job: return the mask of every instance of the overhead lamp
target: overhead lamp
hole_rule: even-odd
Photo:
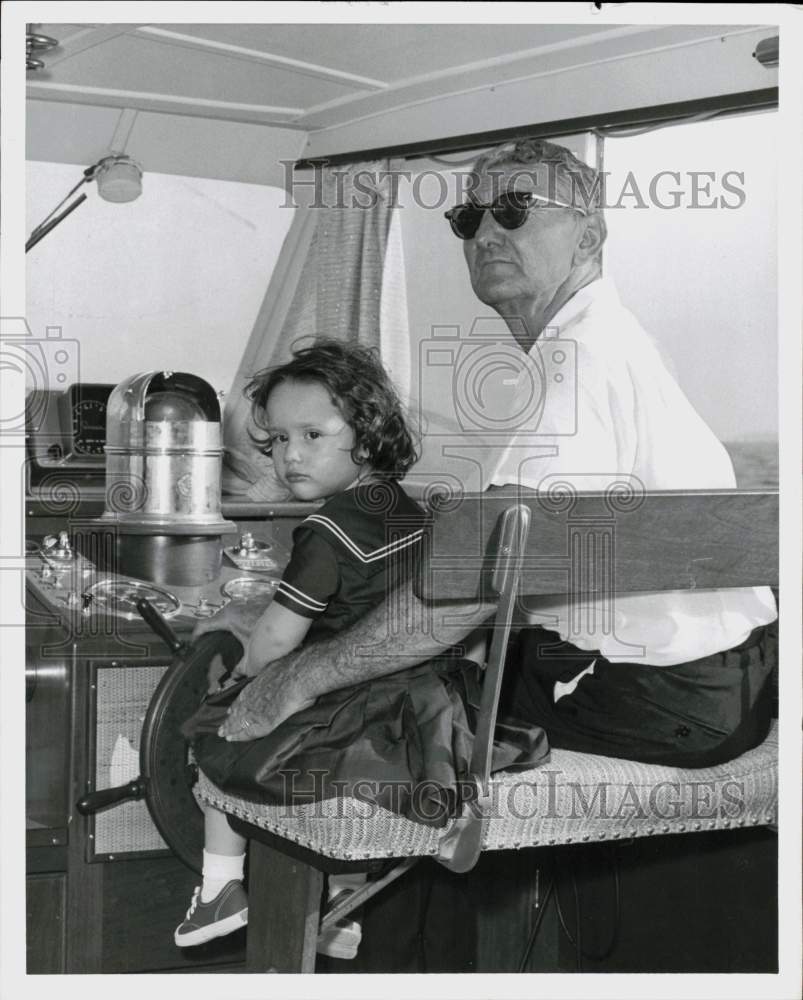
[[[761,65],[769,69],[779,67],[779,37],[778,35],[761,40],[757,45],[753,55]]]
[[[95,164],[93,177],[96,181],[100,197],[107,201],[115,203],[124,203],[136,200],[142,192],[142,180],[143,172],[138,163],[125,154],[107,156]]]
[[[81,204],[86,200],[87,196],[84,192],[56,216],[56,214],[70,197],[84,184],[92,180],[96,180],[100,198],[113,203],[124,203],[134,201],[142,192],[142,183],[143,171],[139,164],[126,154],[110,154],[85,170],[81,179],[46,218],[32,231],[26,243],[26,253]]]

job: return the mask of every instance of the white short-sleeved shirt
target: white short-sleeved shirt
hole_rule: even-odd
[[[734,488],[735,479],[728,453],[677,386],[653,344],[634,316],[622,306],[610,280],[600,279],[579,290],[556,314],[533,348],[516,385],[512,412],[527,414],[527,421],[496,454],[488,452],[484,481],[493,486],[515,485],[542,491],[560,479],[580,491],[603,490],[614,481],[633,477],[647,490],[694,490]],[[568,603],[541,608],[533,620],[559,632],[562,638],[583,649],[600,650],[610,661],[670,665],[688,661],[739,645],[755,627],[774,621],[778,611],[769,587],[619,595],[613,600],[613,631],[602,636],[598,625],[607,609],[589,604],[571,618]]]

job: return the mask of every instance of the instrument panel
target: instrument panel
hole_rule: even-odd
[[[135,602],[144,597],[154,605],[163,618],[191,623],[195,620],[210,617],[232,601],[264,600],[266,605],[274,593],[290,553],[279,543],[255,538],[248,532],[236,548],[259,552],[262,558],[254,561],[262,562],[268,549],[273,557],[269,571],[257,566],[252,569],[224,561],[217,579],[198,586],[171,586],[167,588],[147,580],[105,572],[74,548],[67,530],[62,530],[56,535],[47,536],[39,543],[31,542],[26,546],[27,580],[34,593],[48,606],[62,617],[74,623],[99,617],[141,621]]]
[[[54,484],[65,480],[103,485],[105,480],[105,456],[107,403],[115,385],[100,383],[75,383],[65,390],[33,390],[26,399],[26,434],[28,457],[27,467],[28,471],[27,482],[29,488]]]
[[[70,453],[76,457],[103,456],[106,439],[106,416],[107,404],[111,389],[109,385],[89,385],[75,384],[68,391],[68,407],[71,420],[72,437]]]

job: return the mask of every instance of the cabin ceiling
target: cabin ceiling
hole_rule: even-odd
[[[577,60],[570,53],[604,36],[644,33],[645,26],[576,25],[242,24],[176,24],[136,25],[42,24],[36,30],[59,39],[60,48],[42,56],[46,70],[28,77],[30,97],[127,106],[309,130],[351,120],[368,98],[372,107],[403,103],[406,93],[425,83],[432,97],[452,91],[456,79],[491,65],[500,78],[528,57],[564,52],[563,64]]]
[[[127,150],[148,169],[276,184],[277,160],[376,147],[390,141],[403,142],[568,117],[607,102],[647,101],[651,82],[639,60],[658,58],[685,46],[691,55],[682,73],[669,72],[659,81],[673,101],[702,89],[768,87],[777,81],[750,57],[756,29],[748,26],[626,25],[598,21],[582,24],[36,24],[33,30],[59,39],[59,47],[40,56],[46,69],[28,75],[28,158],[87,164],[126,138]],[[583,74],[599,72],[600,66],[618,69],[610,87],[590,86]],[[725,39],[730,43],[720,80],[708,81],[712,50],[721,56]],[[743,81],[733,71],[733,65],[743,68]]]

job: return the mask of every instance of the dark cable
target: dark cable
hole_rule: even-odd
[[[579,892],[574,868],[572,867],[571,872],[575,909],[575,931],[576,935],[575,954],[576,970],[578,973],[582,971],[582,961],[583,953],[581,941],[581,928],[580,907]]]
[[[523,973],[526,967],[533,947],[544,915],[554,887],[554,876],[549,882],[541,905],[519,964],[517,971],[519,973]]]
[[[615,948],[619,934],[621,914],[621,887],[617,853],[615,845],[609,843],[608,847],[614,878],[614,895],[615,899],[613,925],[610,939],[606,947],[598,953],[583,953],[586,959],[594,961],[603,961],[611,955]]]
[[[583,951],[581,944],[581,938],[579,892],[573,867],[569,864],[575,896],[575,917],[576,923],[575,936],[570,932],[566,923],[561,904],[557,875],[555,879],[555,899],[557,912],[562,929],[570,943],[575,947],[576,953],[577,970],[580,971],[581,962],[583,958],[590,961],[602,961],[611,955],[617,943],[621,916],[621,890],[618,860],[615,849],[611,844],[610,851],[614,877],[615,907],[613,926],[610,940],[604,949],[598,953]]]
[[[569,930],[564,917],[560,899],[560,893],[558,881],[558,877],[556,874],[555,879],[555,899],[556,909],[560,924],[563,931],[570,944],[576,947],[576,940]]]

